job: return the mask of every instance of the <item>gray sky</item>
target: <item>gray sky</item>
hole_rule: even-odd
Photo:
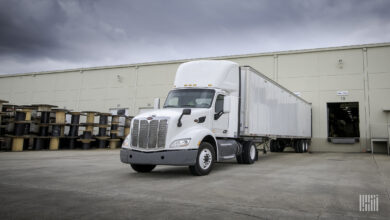
[[[124,64],[179,59],[300,49],[384,42],[390,42],[390,1],[382,0],[231,0],[142,0],[136,1],[126,0],[0,0],[0,74],[4,74],[96,66]]]

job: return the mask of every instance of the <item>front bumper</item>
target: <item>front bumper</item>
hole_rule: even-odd
[[[128,149],[121,149],[120,154],[120,159],[122,163],[135,164],[139,164],[162,165],[195,165],[198,151],[197,149],[187,150],[174,150],[166,151],[148,152],[144,152]]]

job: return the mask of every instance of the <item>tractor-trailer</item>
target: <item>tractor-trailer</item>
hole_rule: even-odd
[[[155,109],[138,115],[133,118],[131,124],[131,132],[124,140],[120,154],[121,161],[130,165],[136,172],[150,172],[158,165],[172,165],[189,166],[190,172],[194,175],[207,175],[211,170],[214,163],[236,158],[237,162],[243,164],[253,164],[258,158],[258,152],[257,145],[270,142],[270,151],[281,151],[288,146],[293,147],[298,154],[307,151],[311,136],[311,104],[249,66],[240,66],[236,63],[229,61],[199,60],[181,64],[177,71],[174,83],[174,88],[169,92],[162,109],[155,103]]]

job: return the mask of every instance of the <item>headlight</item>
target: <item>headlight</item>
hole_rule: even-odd
[[[125,139],[122,144],[122,148],[130,148],[130,135],[128,135]]]
[[[180,139],[176,140],[171,143],[170,148],[184,147],[189,145],[190,143],[191,138],[186,138],[184,139]]]

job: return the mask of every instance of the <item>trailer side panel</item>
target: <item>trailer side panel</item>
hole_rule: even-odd
[[[264,75],[249,67],[241,67],[241,93],[240,136],[257,136],[276,137],[299,138],[311,138],[311,104],[302,99]]]

